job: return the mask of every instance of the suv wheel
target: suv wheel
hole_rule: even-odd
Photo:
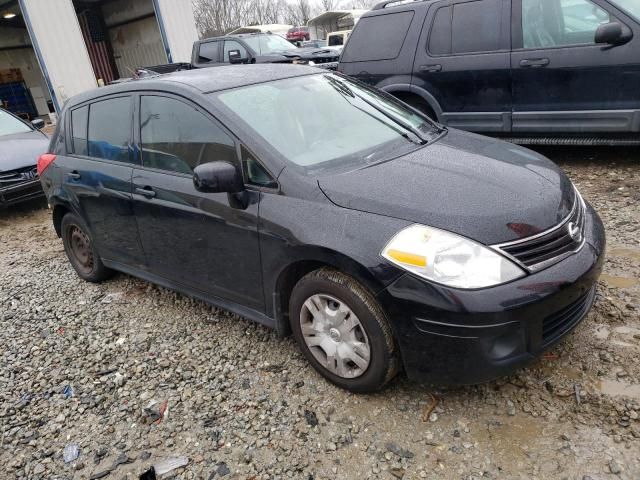
[[[89,230],[85,222],[76,215],[72,213],[67,213],[63,218],[61,224],[62,238],[65,251],[71,264],[79,276],[83,279],[90,282],[99,282],[112,276],[113,271],[104,266],[99,256],[94,244]]]
[[[289,306],[292,331],[306,358],[319,373],[336,385],[354,392],[370,392],[380,390],[397,372],[397,358],[390,326],[379,304],[365,288],[351,277],[334,270],[324,268],[308,274],[299,281],[292,293]]]

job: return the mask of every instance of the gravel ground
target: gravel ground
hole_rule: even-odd
[[[99,286],[83,282],[74,273],[52,228],[49,212],[38,202],[0,213],[0,342],[2,346],[0,373],[0,462],[4,478],[80,478],[135,479],[151,465],[172,456],[187,456],[189,464],[168,474],[177,478],[299,479],[412,478],[462,479],[499,478],[581,479],[640,478],[640,212],[640,156],[637,151],[616,149],[548,149],[542,151],[561,164],[602,217],[608,232],[608,257],[593,310],[574,333],[530,367],[492,383],[464,388],[433,388],[412,384],[399,376],[383,393],[356,396],[329,385],[308,366],[291,338],[279,339],[272,331],[189,298],[121,274]],[[80,457],[65,464],[63,457],[65,446],[77,444]],[[435,397],[437,405],[428,419],[422,418]]]

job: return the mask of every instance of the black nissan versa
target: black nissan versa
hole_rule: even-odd
[[[402,367],[413,380],[451,384],[482,382],[514,371],[567,334],[589,312],[603,259],[605,238],[601,220],[560,169],[541,155],[511,144],[439,126],[391,96],[353,80],[312,67],[289,65],[223,66],[216,76],[205,70],[182,72],[97,89],[68,100],[48,153],[39,159],[39,169],[57,233],[61,236],[71,264],[84,280],[98,282],[117,270],[186,293],[276,329],[282,335],[292,332],[309,362],[331,382],[355,392],[381,389]]]

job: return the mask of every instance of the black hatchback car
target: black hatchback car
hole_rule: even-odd
[[[569,332],[589,312],[602,262],[605,241],[602,222],[561,170],[543,156],[513,145],[439,126],[391,96],[346,77],[311,67],[255,65],[222,67],[218,76],[204,71],[184,72],[102,88],[73,98],[66,105],[48,153],[39,160],[42,183],[53,211],[53,221],[73,267],[84,280],[97,282],[118,270],[191,295],[276,329],[282,335],[292,332],[309,362],[331,382],[358,393],[380,389],[403,367],[411,379],[452,384],[481,382],[514,371]]]
[[[528,139],[530,143],[640,143],[640,0],[426,0],[410,2],[387,1],[378,5],[359,20],[342,54],[338,70],[391,93],[446,125],[467,130]]]

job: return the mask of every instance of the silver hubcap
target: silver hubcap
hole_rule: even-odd
[[[345,303],[331,296],[323,294],[317,294],[307,298],[302,307],[300,317],[300,324],[304,341],[315,358],[330,372],[342,378],[355,378],[364,374],[369,365],[370,359],[370,344],[363,327],[358,318]]]

